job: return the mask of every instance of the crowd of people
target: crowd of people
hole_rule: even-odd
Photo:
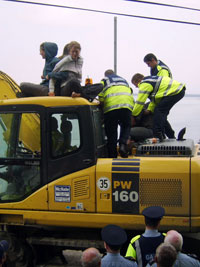
[[[161,233],[158,231],[161,219],[164,217],[165,211],[162,207],[156,206],[151,206],[144,209],[142,213],[145,219],[145,232],[141,235],[137,235],[131,239],[125,256],[120,255],[120,250],[127,240],[127,235],[124,229],[116,225],[108,225],[103,228],[101,232],[101,236],[105,246],[106,254],[103,258],[99,251],[95,248],[86,249],[82,254],[81,263],[83,267],[132,267],[136,266],[145,267],[192,267],[196,267],[200,266],[200,262],[196,255],[188,255],[182,252],[183,238],[181,234],[175,230],[171,230],[166,233]]]
[[[72,41],[65,45],[62,56],[57,57],[58,47],[56,43],[49,42],[45,42],[40,45],[40,54],[45,61],[42,77],[41,75],[42,80],[40,84],[36,84],[24,82],[20,84],[21,92],[17,94],[19,97],[42,96],[62,96],[83,97],[91,101],[97,96],[104,113],[104,117],[105,129],[107,137],[108,157],[115,158],[120,154],[124,158],[128,157],[128,143],[132,140],[137,142],[145,139],[154,137],[161,142],[167,137],[171,139],[175,139],[175,133],[168,120],[167,117],[172,107],[184,97],[186,86],[182,83],[172,79],[172,74],[168,66],[161,61],[157,59],[155,55],[151,53],[144,56],[144,61],[150,68],[150,76],[145,77],[143,74],[138,73],[134,74],[131,81],[133,85],[139,89],[136,102],[133,97],[133,91],[126,80],[115,73],[110,69],[105,71],[104,76],[100,83],[81,86],[82,76],[83,59],[80,54],[81,52],[81,46],[77,41]],[[118,126],[120,126],[120,136],[118,141]],[[117,150],[117,144],[119,141],[119,150]],[[146,103],[148,97],[150,101]]]

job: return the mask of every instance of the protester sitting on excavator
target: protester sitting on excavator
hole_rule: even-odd
[[[65,53],[62,57],[60,61],[55,67],[53,70],[54,71],[45,77],[50,80],[49,83],[49,96],[61,95],[62,96],[71,96],[72,92],[71,90],[72,90],[71,86],[69,86],[68,82],[72,80],[72,79],[80,83],[81,83],[82,79],[82,73],[83,59],[80,55],[81,49],[81,47],[79,43],[75,41],[71,41],[70,43],[66,45],[63,52]],[[56,83],[59,82],[60,84],[58,89],[56,90]]]
[[[57,53],[58,51],[58,47],[56,43],[49,42],[45,42],[40,45],[40,54],[45,61],[45,64],[41,78],[42,78],[42,82],[40,84],[36,84],[25,82],[21,83],[20,85],[21,93],[18,93],[17,96],[20,97],[42,96],[46,96],[48,95],[49,87],[49,81],[46,77],[52,72],[55,66],[59,61],[59,58],[56,58]]]

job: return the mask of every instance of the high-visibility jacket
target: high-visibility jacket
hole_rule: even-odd
[[[104,87],[102,91],[99,95],[99,101],[104,103],[103,104],[104,113],[117,109],[126,108],[130,110],[131,112],[133,109],[134,101],[133,97],[132,90],[125,79],[117,75],[113,74],[114,75],[110,75],[101,81]]]
[[[166,235],[165,233],[159,233],[161,234],[155,237],[145,237],[142,235],[138,235],[132,238],[129,245],[126,253],[126,257],[130,257],[134,258],[137,262],[139,267],[147,266],[146,265],[147,263],[153,259],[155,255],[156,249],[160,244],[164,242],[164,239]]]
[[[154,111],[155,107],[161,100],[164,97],[176,95],[182,91],[185,86],[185,85],[179,82],[168,77],[150,76],[146,76],[142,81],[142,82],[138,84],[139,91],[137,99],[135,103],[134,108],[132,114],[134,116],[138,116],[142,110],[147,99],[148,97],[151,101],[151,102],[148,107],[148,109],[152,112]]]
[[[152,77],[153,76],[164,76],[172,78],[172,74],[168,66],[162,62],[163,61],[158,60],[157,64],[153,69],[152,67],[150,72]]]

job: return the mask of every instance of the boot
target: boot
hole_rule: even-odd
[[[120,144],[119,153],[122,158],[127,158],[128,156],[128,152],[126,148],[126,145],[124,144]]]

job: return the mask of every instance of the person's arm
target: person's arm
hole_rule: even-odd
[[[51,96],[55,96],[55,91],[54,93],[55,89],[55,83],[53,79],[50,79],[49,84],[49,91],[48,95]]]
[[[150,102],[149,107],[148,105],[147,111],[151,112],[152,113],[153,113],[156,105],[155,102]]]
[[[66,71],[61,71],[59,72],[53,72],[49,74],[48,73],[48,78],[51,79],[52,78],[56,80],[60,80],[61,81],[67,78],[68,72]]]
[[[152,85],[147,83],[141,83],[143,84],[139,84],[139,91],[137,99],[134,105],[133,112],[132,111],[132,116],[138,116],[141,112],[143,109],[145,103],[148,97],[152,91],[153,89]]]
[[[70,55],[68,55],[66,56],[58,62],[55,66],[53,70],[53,72],[58,72],[62,66],[72,61],[72,59]]]

